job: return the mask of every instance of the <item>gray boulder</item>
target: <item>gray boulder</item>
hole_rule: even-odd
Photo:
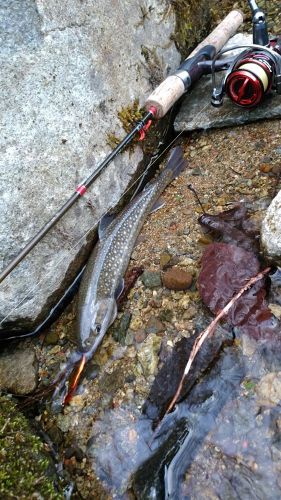
[[[281,265],[281,190],[277,195],[272,201],[270,205],[267,210],[266,215],[262,223],[261,232],[261,242],[265,256],[276,264]]]
[[[0,215],[1,219],[0,264],[2,270],[27,242],[70,196],[81,181],[87,177],[111,149],[106,143],[107,134],[111,133],[123,138],[124,132],[116,113],[139,97],[141,105],[156,83],[179,65],[180,56],[171,39],[175,25],[173,10],[161,0],[152,0],[144,16],[142,3],[137,0],[120,2],[80,0],[45,1],[41,0],[0,0],[1,78],[0,76],[2,130],[0,146]],[[38,323],[77,271],[85,252],[86,244],[93,242],[93,230],[102,214],[115,205],[126,190],[143,157],[142,148],[136,147],[132,153],[123,153],[102,174],[87,193],[0,286],[0,328],[32,328]],[[86,207],[87,195],[92,201],[95,210]]]

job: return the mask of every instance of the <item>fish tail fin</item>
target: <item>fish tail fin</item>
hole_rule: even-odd
[[[179,146],[175,146],[177,147],[173,148],[168,160],[168,162],[164,171],[170,170],[172,174],[172,178],[175,178],[180,175],[180,174],[184,169],[187,165],[187,161],[186,160],[183,156],[183,151],[181,147]]]

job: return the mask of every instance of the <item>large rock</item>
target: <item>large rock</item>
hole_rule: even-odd
[[[38,380],[38,361],[35,352],[32,348],[24,348],[21,346],[20,348],[16,348],[12,350],[8,350],[1,353],[0,360],[0,391],[6,391],[16,395],[25,395],[32,392],[36,389]]]
[[[261,242],[263,249],[264,253],[267,258],[280,266],[281,264],[281,190],[277,195],[272,201],[270,205],[267,210],[266,215],[262,223],[261,230]]]
[[[211,104],[212,88],[212,79],[210,75],[205,75],[198,83],[185,97],[180,110],[175,121],[175,130],[178,132],[199,129],[206,129],[218,127],[234,126],[241,125],[263,119],[277,118],[281,116],[281,96],[275,94],[269,97],[262,103],[257,108],[248,110],[239,107],[235,105],[226,97],[221,107],[213,107]],[[225,47],[242,44],[252,43],[252,36],[246,34],[240,33],[231,38]],[[225,72],[220,72],[216,74],[216,87],[220,87],[220,82]],[[225,55],[229,57],[235,52],[230,52]]]
[[[171,38],[176,23],[173,12],[163,0],[152,0],[145,14],[142,2],[137,0],[112,2],[108,0],[98,2],[74,0],[51,1],[35,0],[0,0],[1,24],[1,97],[0,108],[4,127],[1,137],[1,178],[0,191],[1,235],[0,240],[1,268],[5,267],[26,243],[68,198],[80,182],[89,175],[110,150],[106,143],[107,134],[112,133],[121,137],[125,134],[117,117],[117,111],[131,104],[137,98],[147,97],[153,86],[179,64],[180,57]],[[86,243],[93,239],[93,229],[101,215],[116,204],[126,189],[143,156],[141,149],[137,146],[133,153],[124,153],[107,168],[89,191],[88,195],[94,203],[94,211],[86,207],[85,198],[76,204],[57,226],[44,239],[0,286],[2,328],[23,327],[30,328],[40,321],[80,265],[81,255]]]

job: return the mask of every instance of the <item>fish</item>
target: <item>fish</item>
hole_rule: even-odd
[[[79,290],[79,312],[78,321],[80,348],[90,356],[96,351],[108,329],[117,316],[117,300],[124,288],[124,277],[136,240],[149,213],[158,207],[156,203],[165,188],[182,170],[185,166],[186,162],[183,157],[182,150],[179,146],[172,151],[166,167],[156,180],[152,182],[113,220],[107,216],[101,220],[99,228],[99,240],[96,250],[89,259]]]
[[[94,251],[90,257],[85,269],[79,290],[77,328],[81,362],[84,366],[85,362],[92,358],[100,345],[106,333],[116,318],[117,314],[117,300],[124,288],[124,276],[129,263],[132,252],[141,229],[149,213],[159,208],[158,201],[161,194],[169,183],[178,176],[186,166],[186,161],[183,156],[182,148],[178,146],[172,150],[166,166],[156,179],[148,184],[117,216],[107,215],[100,221],[98,232],[99,240]],[[74,355],[72,361],[77,362],[78,357]],[[68,369],[66,375],[70,374]]]

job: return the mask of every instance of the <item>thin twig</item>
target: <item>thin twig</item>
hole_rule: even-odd
[[[205,340],[213,333],[219,321],[227,314],[234,303],[240,298],[242,294],[246,291],[259,280],[263,278],[265,274],[269,272],[271,268],[269,266],[258,274],[247,281],[246,285],[235,295],[217,315],[208,327],[203,331],[199,334],[195,341],[187,363],[186,365],[181,379],[176,392],[166,411],[165,412],[163,417],[172,410],[181,392],[183,385],[184,380],[190,370],[194,360],[197,354]]]

